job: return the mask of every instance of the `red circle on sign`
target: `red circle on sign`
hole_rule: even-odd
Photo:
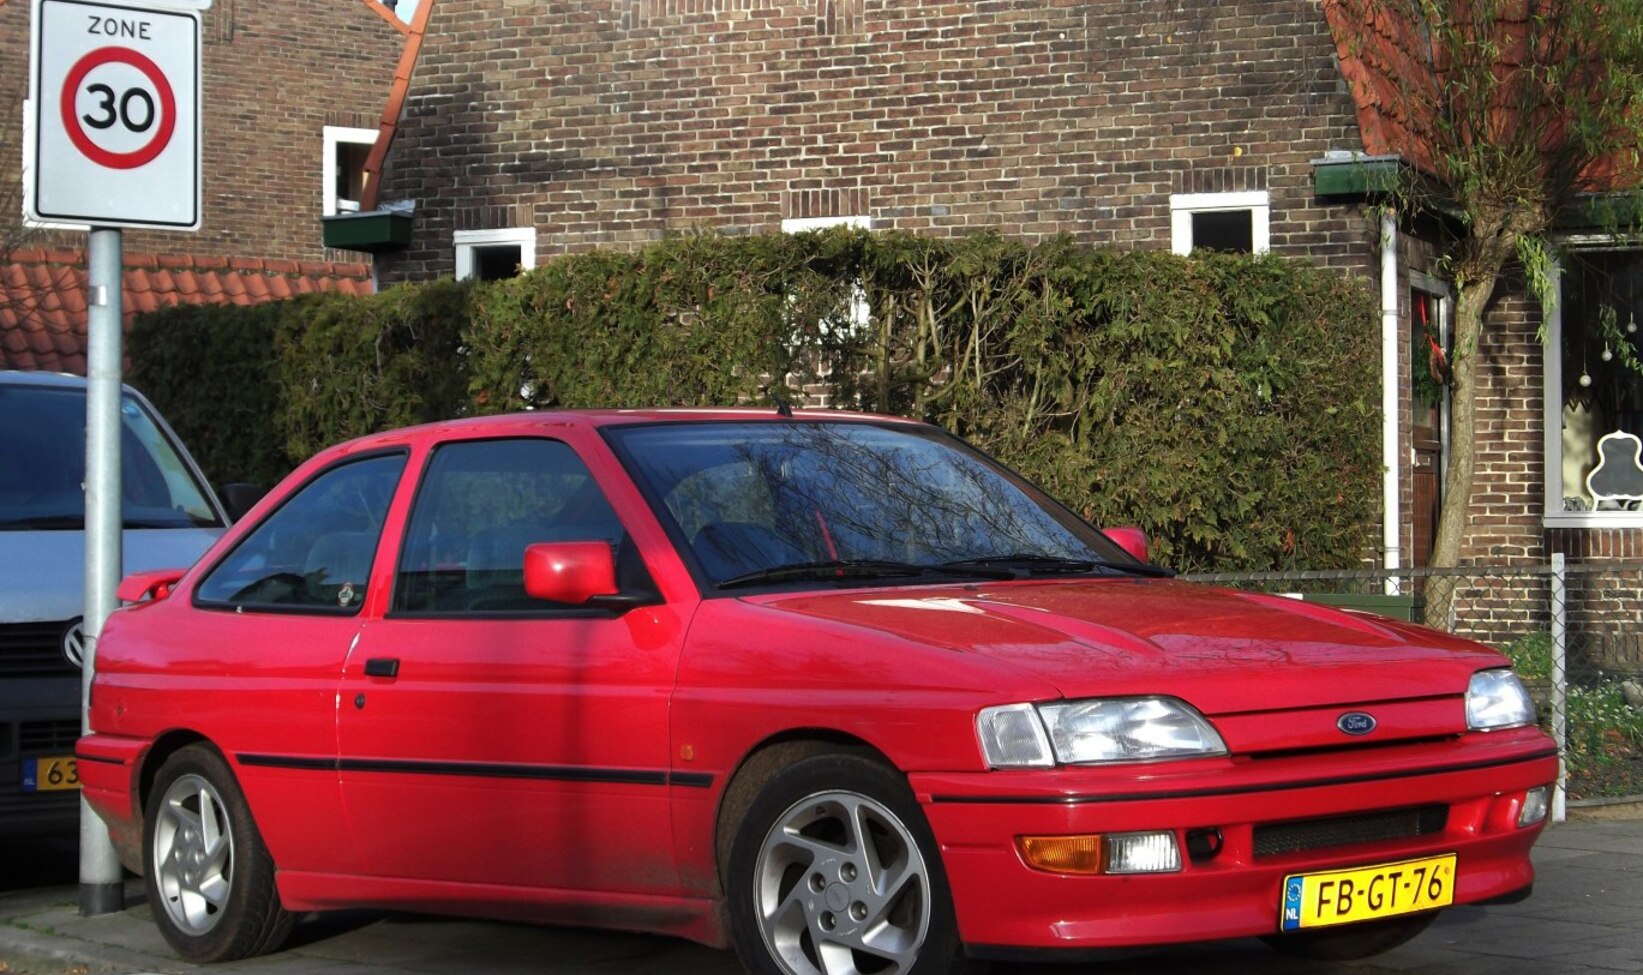
[[[153,161],[168,145],[175,128],[176,116],[175,96],[169,83],[157,65],[148,57],[127,48],[105,47],[88,52],[76,62],[68,73],[61,92],[60,107],[65,130],[76,148],[91,161],[112,169],[133,169]],[[89,72],[103,65],[116,62],[126,64],[137,69],[152,83],[159,98],[159,124],[154,135],[145,145],[129,152],[112,152],[95,144],[81,126],[76,104],[79,87]]]

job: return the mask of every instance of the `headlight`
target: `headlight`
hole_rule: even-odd
[[[982,710],[977,717],[978,734],[986,763],[993,768],[1045,767],[1060,764],[1086,764],[1225,755],[1227,750],[1221,738],[1202,715],[1183,702],[1171,698],[1149,697],[997,706]]]
[[[1515,674],[1507,669],[1479,671],[1470,680],[1466,700],[1468,727],[1473,730],[1493,730],[1531,725],[1536,721],[1536,712],[1532,699]]]

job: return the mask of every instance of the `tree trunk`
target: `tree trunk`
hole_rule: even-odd
[[[1473,276],[1464,278],[1456,299],[1451,366],[1451,403],[1449,459],[1442,488],[1442,498],[1430,566],[1437,569],[1458,566],[1469,526],[1469,509],[1475,476],[1477,451],[1478,356],[1485,310],[1498,280],[1501,264],[1497,262],[1492,267],[1472,268]],[[1440,576],[1428,579],[1425,588],[1425,623],[1447,631],[1452,625],[1454,578]]]

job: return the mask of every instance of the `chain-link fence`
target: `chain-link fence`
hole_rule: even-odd
[[[1420,622],[1433,621],[1449,631],[1505,650],[1538,703],[1542,725],[1558,739],[1567,763],[1564,796],[1577,802],[1643,794],[1643,563],[1608,562],[1568,564],[1559,556],[1546,565],[1478,565],[1449,569],[1329,571],[1195,575],[1190,579],[1239,589],[1295,595],[1311,600]]]

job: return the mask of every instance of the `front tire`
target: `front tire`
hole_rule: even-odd
[[[755,797],[738,827],[730,852],[726,890],[732,938],[744,967],[759,975],[946,975],[965,967],[948,888],[932,835],[904,778],[877,761],[851,754],[824,754],[801,760],[776,773]]]
[[[144,843],[147,893],[156,924],[167,942],[185,959],[195,962],[229,961],[273,951],[285,942],[295,918],[283,909],[274,886],[274,867],[230,768],[218,752],[198,743],[179,750],[162,764],[147,802]]]

